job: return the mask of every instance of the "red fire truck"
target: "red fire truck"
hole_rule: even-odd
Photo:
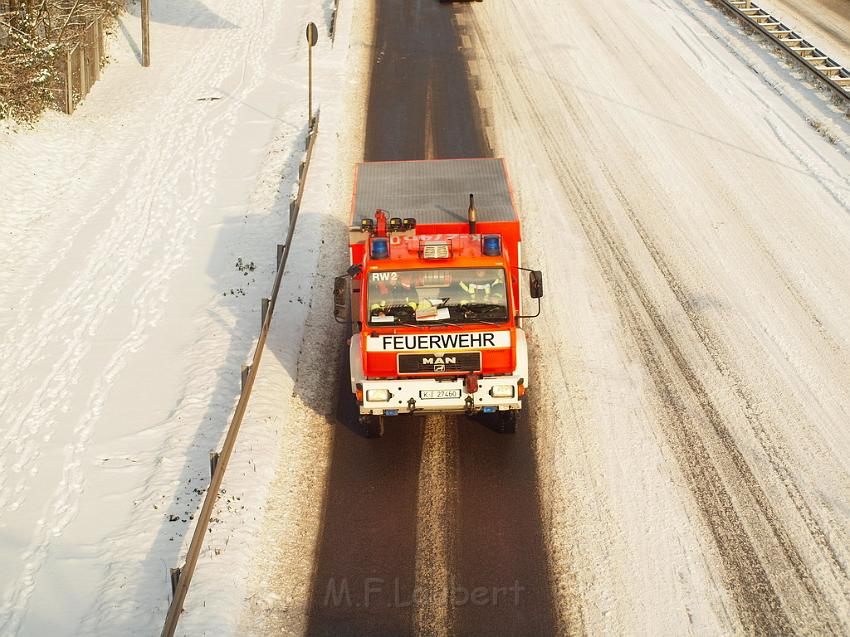
[[[366,437],[382,436],[385,418],[401,414],[455,413],[480,414],[497,431],[514,433],[524,394],[530,385],[526,341],[521,319],[539,315],[543,286],[541,272],[522,268],[520,226],[502,159],[454,159],[362,163],[357,166],[350,230],[351,268],[334,282],[335,315],[338,321],[351,321],[353,333],[350,342],[350,386],[358,404],[360,424]],[[537,314],[523,316],[519,271],[529,271],[528,297],[537,300]]]

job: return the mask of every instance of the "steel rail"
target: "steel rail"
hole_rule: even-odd
[[[789,27],[750,0],[717,0],[722,5],[732,10],[737,16],[777,44],[806,69],[816,74],[831,89],[845,100],[850,101],[850,72],[820,49],[808,41],[793,29]]]
[[[238,402],[224,441],[221,453],[212,475],[189,547],[184,565],[181,569],[161,634],[162,637],[173,637],[182,610],[184,601],[198,560],[230,457],[235,446],[237,437],[248,403],[261,360],[287,261],[306,181],[306,177],[318,129],[318,114],[306,140],[306,155],[299,171],[299,185],[296,198],[291,206],[290,222],[283,253],[279,261],[271,295],[249,369],[244,381]]]

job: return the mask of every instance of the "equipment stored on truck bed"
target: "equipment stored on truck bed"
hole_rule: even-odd
[[[451,413],[484,414],[498,431],[514,432],[523,397],[529,386],[526,338],[522,328],[522,315],[520,282],[521,258],[520,226],[502,159],[456,159],[362,163],[357,166],[350,232],[351,266],[345,276],[337,277],[334,287],[336,320],[353,322],[353,333],[350,344],[350,379],[365,436],[376,437],[383,434],[385,417],[409,413]],[[542,272],[529,271],[529,297],[539,300],[543,295]]]

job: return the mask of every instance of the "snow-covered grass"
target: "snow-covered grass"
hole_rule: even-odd
[[[322,34],[315,55],[314,105],[333,107],[342,69],[322,62],[335,54],[326,35],[332,2],[326,0],[168,3],[152,1],[152,68],[140,67],[137,8],[124,16],[108,50],[113,61],[73,118],[50,112],[34,130],[4,130],[0,139],[3,232],[0,238],[1,373],[0,504],[0,632],[7,634],[151,634],[159,631],[169,599],[168,569],[182,563],[186,535],[208,479],[208,452],[219,447],[238,394],[240,365],[246,361],[258,331],[260,298],[268,294],[275,267],[275,244],[282,242],[306,129],[306,22],[315,20]],[[253,506],[274,471],[275,441],[281,415],[262,422],[243,438],[250,474],[222,497],[222,510]],[[278,307],[281,317],[292,307],[306,307],[311,280],[296,270]],[[299,338],[296,330],[281,349],[285,374],[293,376]],[[318,231],[307,213],[303,219],[304,241],[318,241]]]
[[[335,408],[335,392],[342,327],[334,322],[331,303],[333,278],[348,268],[347,225],[355,162],[362,160],[363,123],[366,85],[362,81],[369,59],[368,24],[370,12],[347,2],[340,5],[334,49],[313,64],[325,81],[321,89],[321,121],[282,292],[244,426],[223,486],[241,498],[237,505],[222,501],[215,515],[217,522],[210,534],[210,549],[200,561],[185,607],[180,629],[187,634],[299,634],[304,625],[315,543],[321,528],[321,506],[333,432],[330,417]],[[290,610],[284,627],[276,617],[264,614],[269,605]],[[277,576],[283,565],[287,576],[283,582]],[[258,457],[262,459],[261,475],[256,475]],[[220,594],[224,584],[230,594]]]

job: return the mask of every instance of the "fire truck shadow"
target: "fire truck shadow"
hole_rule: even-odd
[[[457,428],[455,561],[452,578],[451,602],[458,634],[519,635],[550,635],[558,633],[540,504],[537,461],[530,412],[526,404],[516,434],[500,434],[490,430],[486,419],[457,416]],[[475,593],[488,596],[486,604],[469,603],[469,596]]]
[[[391,420],[382,439],[366,439],[361,435],[357,422],[357,411],[349,387],[347,346],[343,343],[343,354],[340,358],[330,473],[325,489],[322,528],[316,552],[307,634],[328,636],[410,634],[412,630],[411,605],[400,600],[410,600],[414,592],[417,518],[417,495],[422,436],[421,418],[400,416]]]
[[[437,417],[431,422],[422,417],[400,416],[387,419],[385,435],[378,439],[363,438],[357,425],[357,409],[349,394],[347,347],[343,347],[338,377],[330,471],[324,498],[322,529],[316,551],[307,635],[380,635],[412,633],[421,609],[416,609],[416,599],[431,594],[449,602],[451,622],[459,634],[522,635],[557,633],[538,496],[538,475],[532,430],[525,411],[516,434],[499,434],[488,428],[489,419],[463,416]],[[416,578],[417,555],[429,548],[417,544],[430,527],[421,521],[433,514],[433,493],[445,493],[445,511],[439,522],[452,540],[446,551],[449,580],[441,591],[422,591]],[[446,435],[438,434],[440,440],[455,440],[437,452],[451,470],[440,478],[446,485],[430,484],[436,474],[427,466],[435,461],[433,448],[425,454],[426,427],[446,426]],[[468,602],[471,594],[480,595],[489,595],[487,605]]]

